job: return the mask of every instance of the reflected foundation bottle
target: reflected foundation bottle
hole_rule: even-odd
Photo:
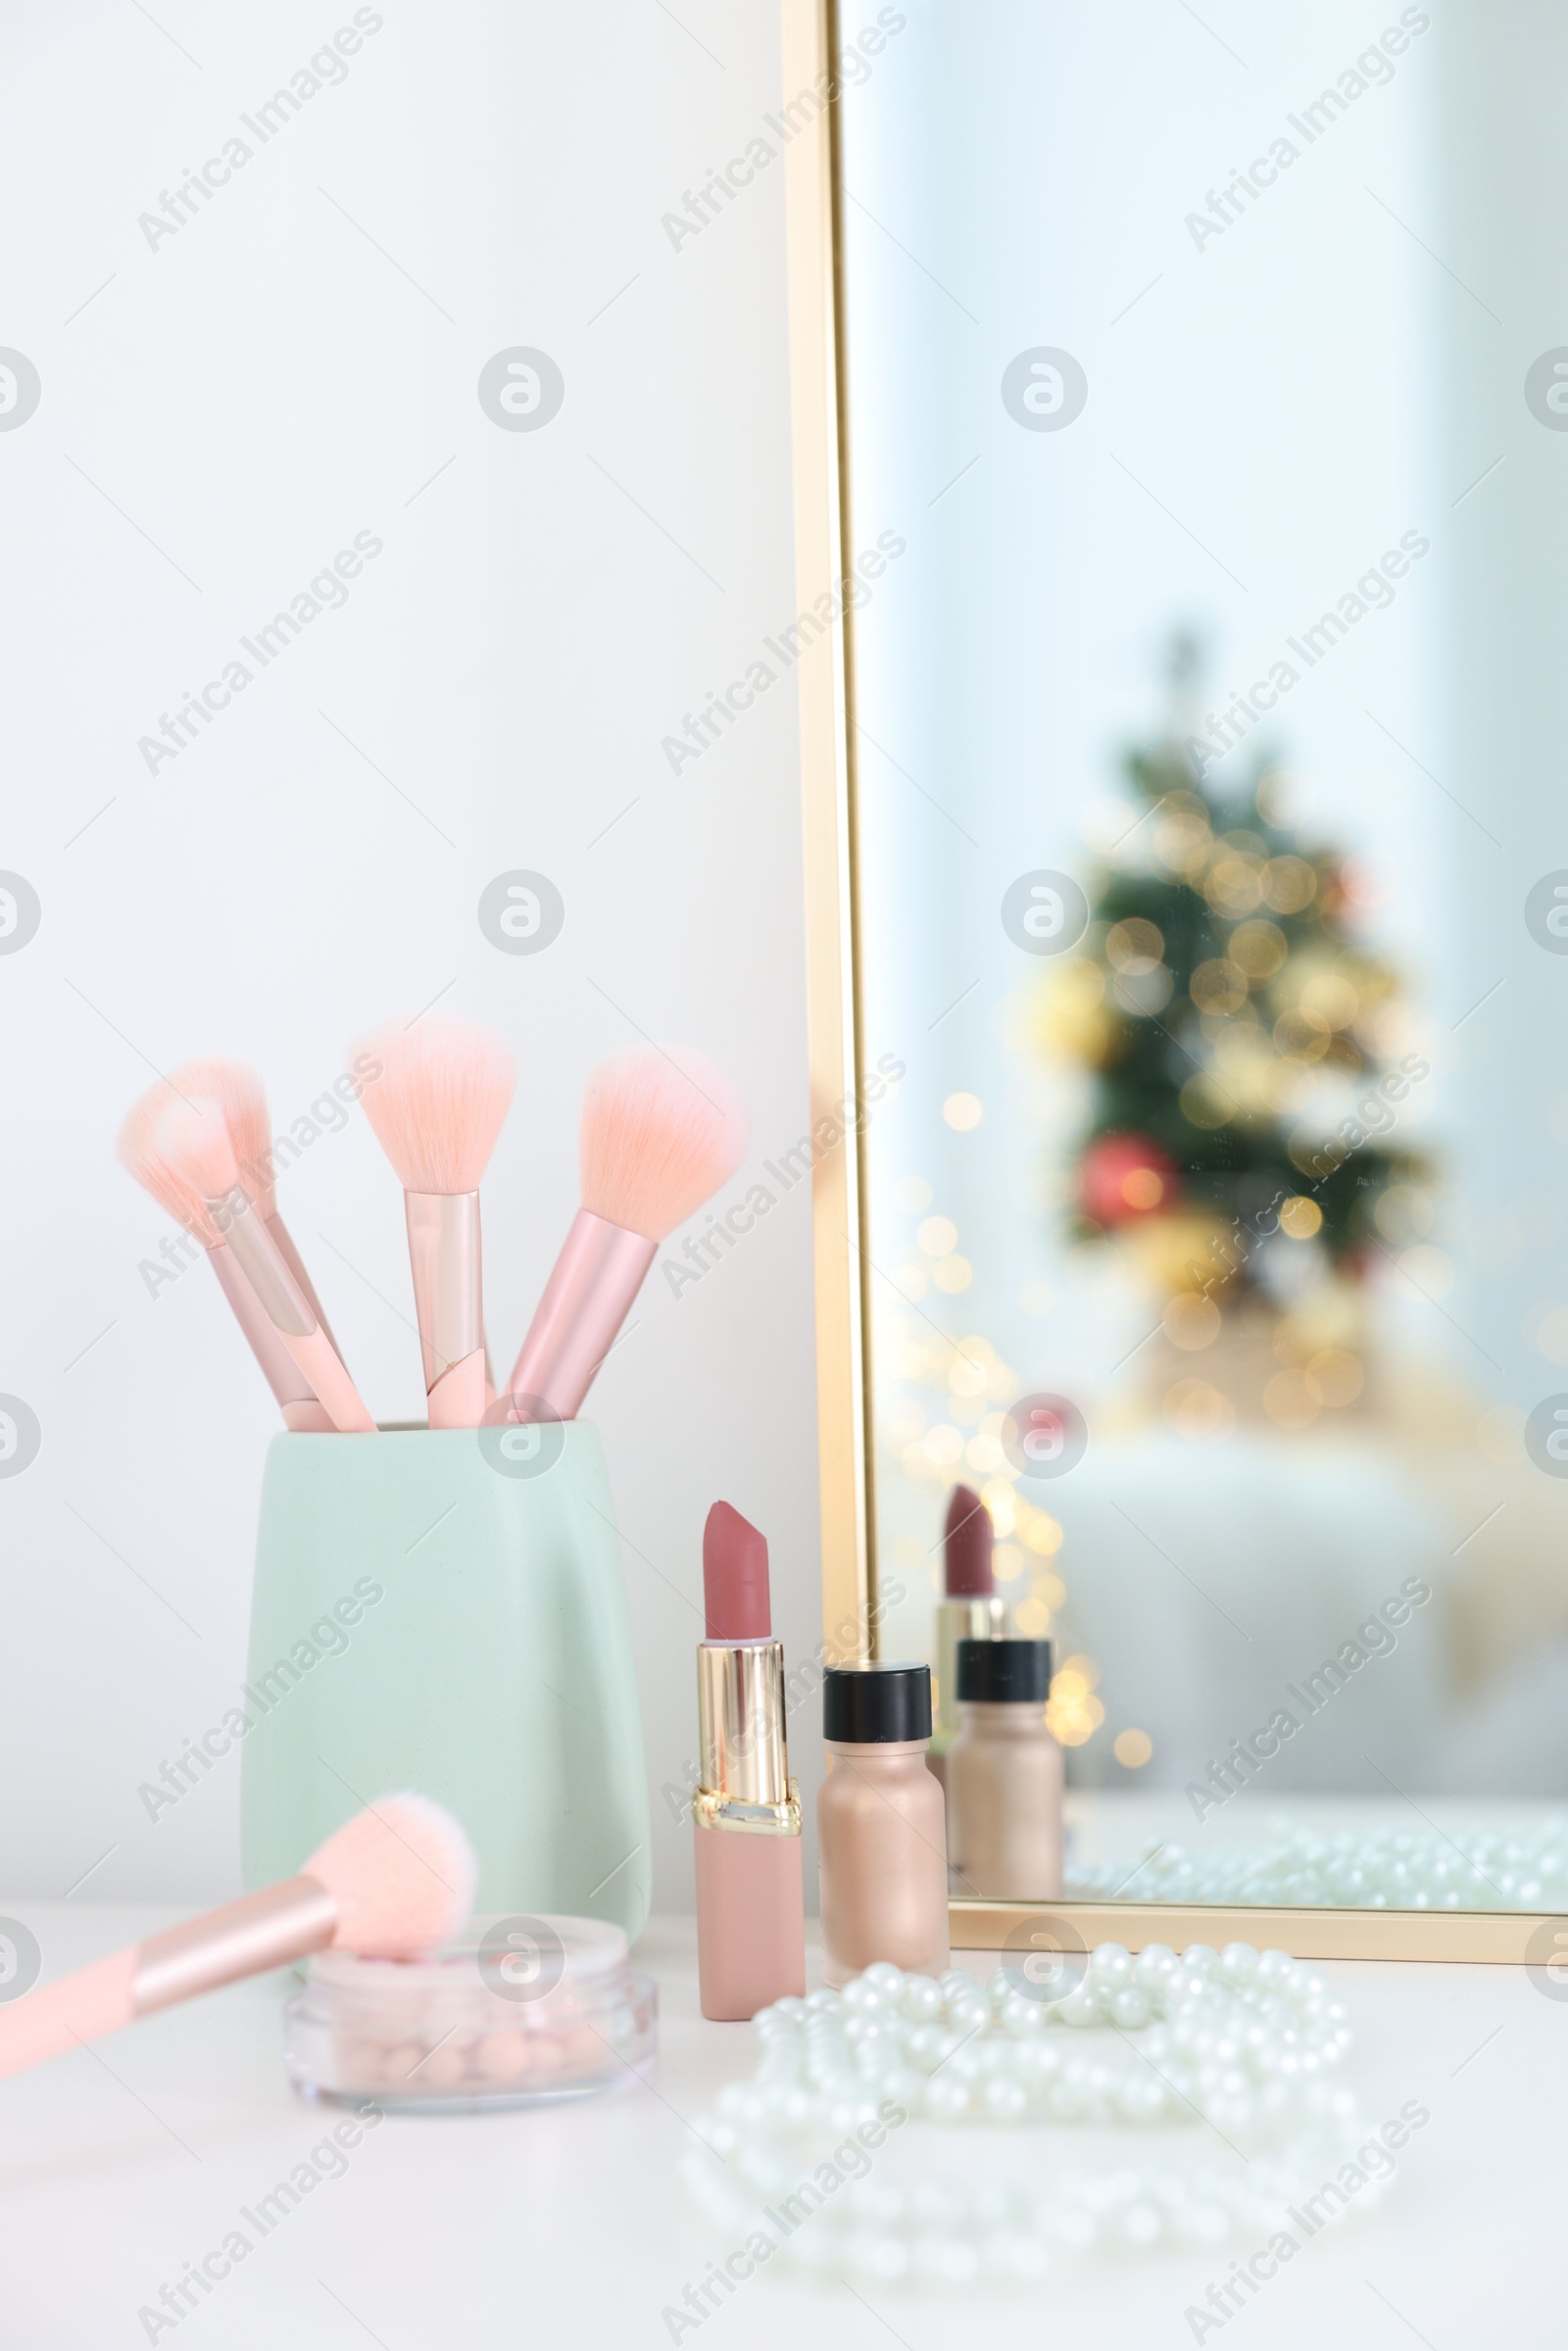
[[[796,1783],[789,1777],[785,1731],[786,1695],[782,1643],[771,1638],[766,1539],[727,1503],[714,1504],[703,1536],[707,1639],[698,1649],[700,1786],[693,1800],[700,2001],[705,2018],[741,2022],[781,1997],[805,1994],[805,1959],[802,1815]]]
[[[825,1984],[836,1988],[875,1961],[889,1961],[907,1972],[941,1975],[949,1966],[948,1880],[943,1790],[925,1764],[932,1727],[930,1669],[924,1664],[881,1664],[858,1668],[827,1668],[823,1690],[823,1725],[828,1768],[816,1801]]]
[[[1046,1725],[1045,1710],[1051,1681],[1051,1642],[1040,1640],[960,1641],[956,1666],[959,1730],[947,1758],[948,1837],[954,1892],[964,1896],[1026,1901],[1061,1895],[1063,1751]]]

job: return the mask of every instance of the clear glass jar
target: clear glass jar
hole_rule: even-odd
[[[609,2089],[637,2079],[632,2067],[653,2055],[657,2045],[657,1986],[631,1969],[624,1931],[595,1919],[514,1917],[422,1963],[372,1960],[331,1950],[313,1957],[304,1988],[285,2007],[285,2065],[292,2087],[309,2098],[374,2102],[387,2110],[466,2110],[565,2099]]]

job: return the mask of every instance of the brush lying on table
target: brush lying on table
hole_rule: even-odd
[[[476,1881],[477,1866],[463,1828],[448,1812],[422,1795],[404,1793],[383,1797],[349,1820],[289,1879],[126,1948],[0,2009],[0,2077],[15,2074],[96,2039],[161,2008],[328,1948],[371,1958],[420,1960],[452,1939],[467,1920]]]

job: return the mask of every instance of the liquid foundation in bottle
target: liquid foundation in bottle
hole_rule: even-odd
[[[925,1762],[931,1732],[930,1669],[923,1663],[827,1669],[822,1691],[827,1772],[816,1801],[825,1985],[836,1988],[876,1961],[889,1961],[907,1972],[941,1975],[949,1966],[948,1879],[943,1790]]]
[[[804,1902],[802,1814],[796,1783],[789,1778],[785,1729],[786,1695],[782,1643],[771,1638],[766,1539],[727,1503],[714,1504],[704,1531],[704,1569],[707,1640],[698,1648],[700,1786],[693,1801],[700,2002],[705,2018],[742,2022],[780,1998],[805,1992]]]
[[[1058,1897],[1062,1889],[1063,1751],[1045,1724],[1051,1675],[1051,1643],[1043,1640],[961,1641],[957,1652],[958,1734],[948,1753],[947,1786],[948,1834],[954,1892],[966,1897],[1028,1901]]]

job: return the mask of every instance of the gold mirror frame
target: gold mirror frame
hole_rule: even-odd
[[[827,1119],[841,1135],[814,1155],[812,1200],[823,1626],[828,1662],[871,1662],[877,1653],[874,1461],[866,1167],[856,1121],[840,1114],[857,1098],[864,1064],[859,952],[855,618],[847,607],[841,621],[798,661],[808,960],[809,1098],[813,1135]],[[831,63],[841,52],[839,0],[781,0],[784,101],[780,117],[792,127],[784,158],[798,611],[806,613],[853,565],[841,120]],[[1568,1916],[1539,1913],[1128,1904],[1067,1900],[1037,1904],[955,1898],[949,1903],[953,1948],[992,1950],[1058,1940],[1063,1927],[1084,1945],[1248,1941],[1277,1945],[1301,1958],[1522,1964],[1568,1941]]]

